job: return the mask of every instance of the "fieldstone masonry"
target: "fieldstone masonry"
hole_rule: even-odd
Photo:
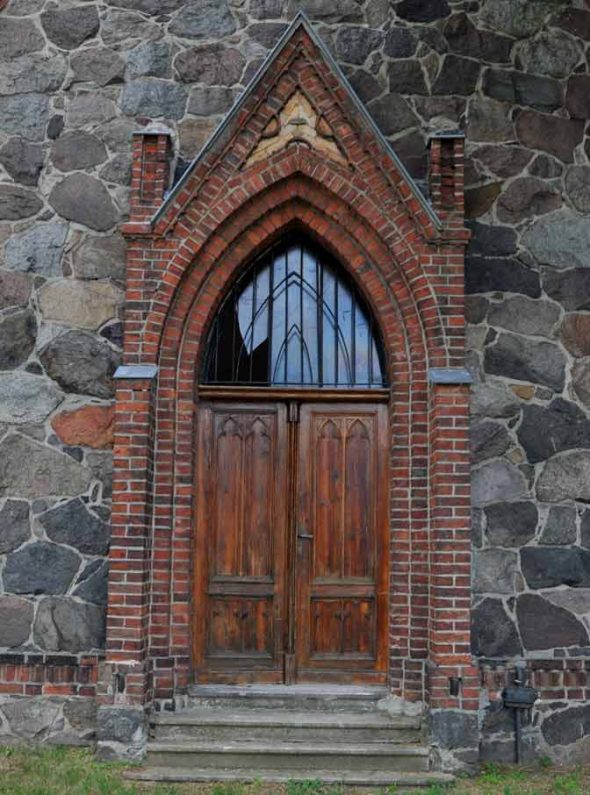
[[[0,691],[0,739],[88,742],[95,737],[93,697],[105,629],[113,379],[120,355],[126,248],[118,227],[128,216],[132,131],[156,120],[174,130],[178,177],[198,152],[298,10],[303,8],[410,173],[426,191],[427,137],[431,131],[461,127],[466,131],[466,210],[472,235],[466,266],[469,365],[475,381],[472,392],[473,516],[473,652],[482,665],[481,751],[483,759],[511,759],[511,723],[497,700],[515,660],[524,658],[543,697],[526,729],[527,752],[576,760],[587,752],[590,636],[590,139],[585,133],[590,110],[590,12],[581,0],[94,0],[9,0],[0,14]],[[459,759],[475,728],[450,714],[433,720],[433,735]]]

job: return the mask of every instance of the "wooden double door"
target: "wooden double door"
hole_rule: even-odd
[[[387,638],[388,568],[387,406],[377,403],[276,401],[272,402],[201,402],[198,414],[193,650],[195,677],[200,682],[244,683],[248,682],[289,683],[299,682],[374,683],[385,682]]]

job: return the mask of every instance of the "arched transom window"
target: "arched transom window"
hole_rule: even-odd
[[[381,351],[370,312],[355,287],[340,267],[324,252],[302,238],[290,237],[262,256],[240,276],[225,299],[214,322],[209,336],[203,379],[208,384],[327,387],[338,388],[379,388],[385,385]]]

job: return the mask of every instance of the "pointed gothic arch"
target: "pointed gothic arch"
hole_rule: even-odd
[[[381,336],[378,324],[359,291],[340,264],[302,234],[292,231],[278,239],[271,248],[263,252],[239,274],[228,290],[207,333],[205,355],[199,381],[204,384],[354,388],[381,388],[387,385]]]

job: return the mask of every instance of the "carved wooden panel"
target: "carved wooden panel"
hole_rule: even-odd
[[[214,404],[200,408],[197,471],[197,544],[195,554],[195,660],[201,682],[210,678],[223,680],[225,669],[239,670],[247,680],[249,670],[254,678],[271,681],[282,678],[285,593],[286,473],[286,410],[284,406],[271,404],[260,406]]]
[[[297,663],[300,679],[326,678],[377,681],[385,668],[387,559],[386,551],[387,507],[386,465],[387,437],[386,406],[306,405],[301,410],[298,529],[297,594]]]
[[[200,407],[197,459],[194,659],[198,680],[227,682],[338,681],[384,682],[387,616],[387,418],[385,405],[334,403],[302,404],[297,424],[297,411],[290,411],[291,425],[287,425],[287,404],[274,403],[250,405],[246,403],[207,403]]]

